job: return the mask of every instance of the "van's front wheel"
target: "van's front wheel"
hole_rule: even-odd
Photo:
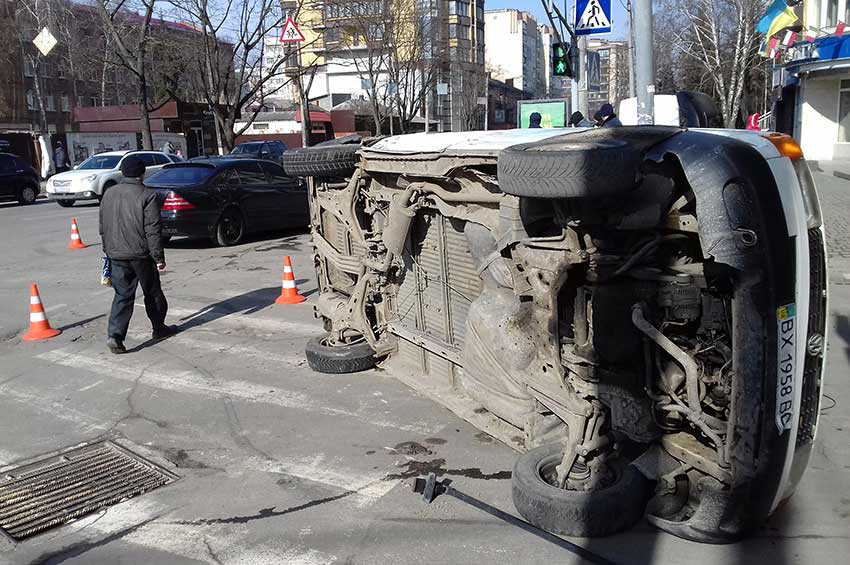
[[[608,535],[627,529],[640,519],[643,514],[649,495],[649,481],[634,467],[621,458],[615,459],[609,463],[614,477],[613,482],[604,488],[588,491],[566,490],[550,483],[555,466],[561,463],[563,455],[563,445],[553,444],[533,449],[521,455],[515,465],[512,476],[512,494],[515,507],[528,522],[544,530],[558,534],[582,537],[595,537]]]

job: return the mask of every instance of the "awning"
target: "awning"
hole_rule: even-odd
[[[323,122],[331,123],[331,117],[329,113],[321,111],[315,111],[311,110],[309,113],[309,116],[312,123]],[[300,109],[296,110],[295,117],[297,122],[302,122],[302,117]]]

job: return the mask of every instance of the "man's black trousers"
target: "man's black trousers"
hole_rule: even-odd
[[[145,309],[154,331],[161,330],[165,325],[165,319],[168,307],[166,299],[161,287],[159,274],[155,262],[151,259],[141,259],[137,260],[111,260],[111,271],[112,285],[115,292],[108,325],[108,336],[123,341],[126,337],[129,324],[134,309],[135,295],[137,286],[141,286],[144,296]]]

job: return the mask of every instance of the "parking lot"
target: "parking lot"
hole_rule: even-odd
[[[254,237],[237,247],[215,248],[207,242],[176,239],[167,247],[163,286],[170,305],[168,323],[180,325],[180,334],[154,344],[143,307],[136,309],[127,343],[130,355],[112,356],[104,346],[107,313],[112,291],[99,285],[101,253],[96,204],[65,209],[44,200],[31,207],[0,205],[0,467],[98,438],[111,438],[154,460],[180,477],[171,484],[15,545],[0,541],[0,563],[292,564],[453,563],[580,563],[575,555],[454,499],[442,496],[429,506],[410,489],[411,478],[432,471],[451,479],[454,487],[511,513],[510,472],[517,453],[380,370],[343,376],[312,373],[303,357],[304,342],[322,331],[312,312],[316,294],[309,235],[300,231]],[[626,533],[599,540],[571,540],[616,563],[821,563],[845,561],[850,549],[850,383],[850,220],[850,182],[816,173],[825,206],[829,245],[833,248],[828,376],[817,445],[800,489],[782,509],[749,540],[730,546],[707,546],[659,533],[643,521]],[[29,284],[38,283],[50,323],[64,333],[46,342],[23,342],[29,312]],[[294,306],[276,306],[284,255],[291,255],[298,287],[309,300]],[[76,217],[86,249],[67,251],[72,216]]]

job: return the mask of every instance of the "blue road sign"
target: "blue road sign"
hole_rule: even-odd
[[[575,28],[575,35],[586,35],[604,33],[610,32],[612,28],[611,23],[611,0],[577,0],[576,7]]]

